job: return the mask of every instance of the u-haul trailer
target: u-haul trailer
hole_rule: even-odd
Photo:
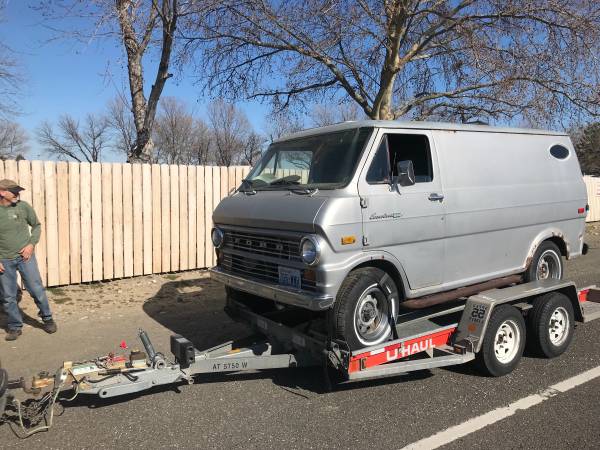
[[[35,377],[29,386],[22,380],[9,380],[5,370],[0,369],[0,414],[8,400],[14,402],[21,421],[20,403],[10,395],[13,390],[22,389],[37,396],[46,391],[42,398],[49,406],[43,411],[49,414],[49,426],[52,421],[52,408],[61,391],[72,389],[76,395],[97,395],[103,399],[142,391],[161,385],[185,382],[193,384],[193,375],[266,369],[318,366],[334,370],[347,380],[358,380],[407,373],[413,371],[466,363],[475,359],[486,374],[494,376],[505,375],[514,369],[520,360],[526,341],[532,350],[547,357],[556,357],[566,350],[572,338],[575,322],[585,323],[600,317],[600,290],[594,286],[578,290],[574,283],[550,279],[481,292],[458,303],[409,312],[398,315],[395,339],[373,347],[350,351],[343,343],[330,339],[321,318],[304,321],[298,311],[274,311],[261,314],[228,297],[226,310],[230,316],[248,325],[257,334],[241,343],[230,342],[202,351],[195,349],[190,341],[178,335],[171,336],[171,350],[174,356],[173,362],[155,350],[146,333],[140,330],[140,336],[145,352],[132,352],[129,357],[110,355],[79,363],[67,362],[52,376],[42,373]]]

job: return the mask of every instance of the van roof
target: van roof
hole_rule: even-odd
[[[358,121],[347,121],[327,126],[308,129],[288,135],[275,141],[280,141],[298,138],[328,132],[332,132],[364,127],[403,129],[432,130],[462,131],[471,132],[502,133],[539,135],[568,136],[563,132],[534,129],[503,127],[496,127],[487,125],[469,124],[462,124],[439,122],[416,121],[405,122],[390,120],[362,120]]]

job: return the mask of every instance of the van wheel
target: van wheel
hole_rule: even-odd
[[[337,338],[344,340],[351,350],[355,350],[379,344],[389,339],[393,334],[398,307],[398,294],[396,286],[390,276],[380,269],[370,267],[358,269],[350,273],[344,281],[338,293],[334,308],[333,320],[334,332]]]
[[[574,313],[572,304],[568,297],[561,293],[553,292],[539,297],[534,300],[533,307],[530,311],[527,319],[528,329],[528,348],[535,354],[551,358],[558,356],[565,352],[572,340],[574,327]]]
[[[530,265],[525,274],[525,282],[548,279],[562,279],[563,275],[563,266],[561,253],[557,245],[550,241],[543,241],[535,252]]]
[[[497,377],[505,375],[513,371],[518,364],[522,356],[525,344],[525,322],[520,312],[515,308],[509,305],[502,305],[495,308],[490,318],[481,348],[477,356],[477,362],[483,372],[491,376]]]

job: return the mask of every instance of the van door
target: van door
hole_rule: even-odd
[[[363,248],[367,251],[371,249],[381,249],[390,253],[400,261],[408,279],[410,291],[438,285],[442,283],[445,260],[444,249],[444,207],[442,186],[436,152],[431,134],[425,130],[379,130],[375,145],[359,179],[359,193],[361,197],[363,224]],[[412,161],[415,174],[415,183],[410,186],[395,185],[398,161]]]

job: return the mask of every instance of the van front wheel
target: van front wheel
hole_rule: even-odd
[[[351,350],[355,350],[379,344],[389,339],[393,334],[398,307],[398,294],[396,285],[390,276],[380,269],[370,267],[358,269],[351,272],[343,283],[338,293],[334,308],[334,330],[336,337],[345,341]]]

